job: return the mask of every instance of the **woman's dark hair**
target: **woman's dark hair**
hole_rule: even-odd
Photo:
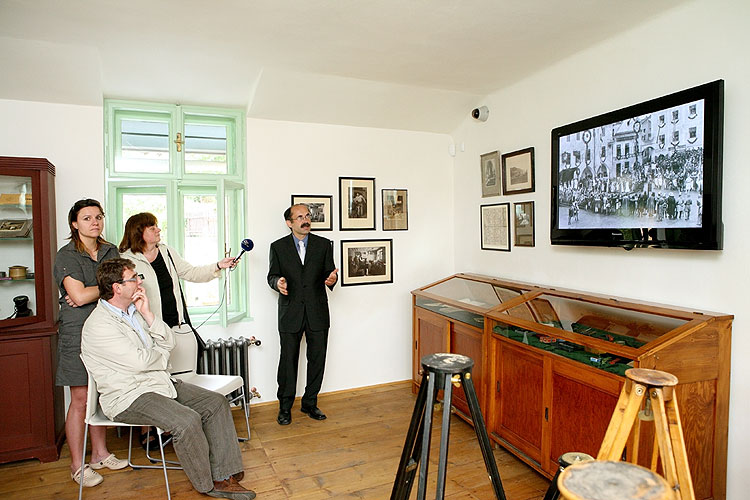
[[[104,212],[101,205],[97,200],[91,199],[81,199],[74,203],[68,214],[68,220],[70,231],[70,239],[74,242],[77,250],[82,253],[86,252],[85,246],[80,238],[78,231],[72,224],[77,221],[78,214],[82,209],[90,207],[97,207],[104,216]],[[96,248],[98,251],[102,244],[107,243],[101,235],[97,237]]]
[[[113,288],[113,284],[122,282],[124,270],[127,269],[135,270],[135,266],[131,260],[120,258],[103,261],[97,269],[96,275],[100,298],[106,301],[110,299],[114,296]]]
[[[157,225],[157,218],[152,214],[147,212],[143,212],[134,215],[129,218],[126,223],[122,240],[119,245],[119,251],[124,252],[129,249],[134,253],[142,253],[146,245],[143,239],[143,234],[145,229]]]

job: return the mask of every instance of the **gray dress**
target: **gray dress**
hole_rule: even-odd
[[[81,253],[77,250],[74,241],[70,242],[58,251],[55,259],[54,276],[60,292],[60,307],[58,337],[58,366],[56,376],[56,386],[86,386],[88,381],[87,372],[80,358],[81,331],[85,321],[96,306],[97,301],[75,308],[68,305],[64,298],[67,293],[63,285],[63,280],[68,276],[83,283],[87,287],[97,285],[96,272],[99,264],[105,260],[120,257],[116,247],[108,243],[103,244],[98,251],[96,262],[86,253]]]

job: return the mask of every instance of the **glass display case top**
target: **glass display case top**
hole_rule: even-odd
[[[543,294],[507,311],[510,316],[539,323],[630,347],[637,348],[686,323],[686,320],[640,311],[634,311],[619,307],[596,303],[584,300]]]
[[[416,305],[451,318],[476,327],[483,328],[484,324],[484,317],[477,310],[485,312],[523,294],[529,290],[518,287],[504,286],[458,277],[453,277],[438,284],[426,288],[422,291],[452,302],[448,304],[436,298],[423,297],[417,296]],[[468,306],[464,309],[458,303]]]
[[[528,290],[506,286],[500,286],[489,283],[458,277],[453,277],[449,279],[432,286],[426,288],[422,291],[441,297],[481,309],[486,310],[492,309],[500,304],[527,292]]]

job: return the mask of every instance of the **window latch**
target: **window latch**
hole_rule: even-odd
[[[182,146],[185,142],[186,141],[182,140],[182,134],[178,131],[176,140],[174,140],[174,142],[177,146],[177,152],[181,152],[182,150]]]

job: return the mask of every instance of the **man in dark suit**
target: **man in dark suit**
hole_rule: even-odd
[[[278,323],[281,350],[277,376],[279,408],[277,422],[281,425],[291,424],[291,410],[296,393],[297,371],[301,337],[305,333],[307,344],[307,382],[301,405],[301,411],[317,421],[327,417],[317,406],[317,397],[322,384],[325,364],[328,332],[330,323],[326,285],[332,290],[339,278],[333,260],[333,241],[310,233],[311,217],[307,205],[292,205],[283,215],[290,230],[290,234],[272,243],[270,249],[270,264],[267,278],[269,286],[279,292],[278,309]]]

